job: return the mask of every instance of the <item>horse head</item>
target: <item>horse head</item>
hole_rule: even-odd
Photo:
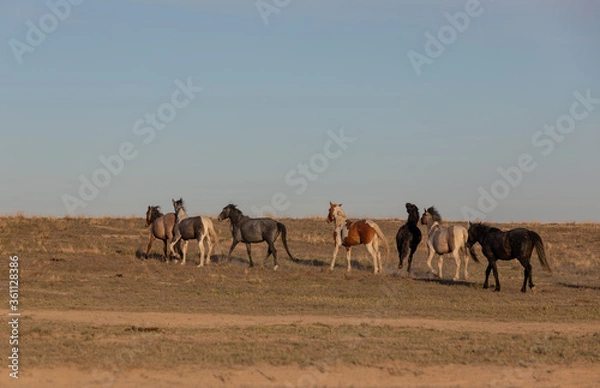
[[[159,209],[161,208],[158,206],[148,206],[148,208],[146,214],[146,227],[149,227],[156,218],[160,217],[162,214]]]
[[[419,221],[419,211],[417,206],[411,203],[406,203],[406,208],[408,215],[409,215],[408,220],[416,223]]]
[[[338,215],[339,214],[343,215],[344,214],[342,209],[341,208],[342,204],[335,204],[331,202],[330,201],[330,206],[328,214],[327,221],[330,223],[334,221]]]
[[[181,197],[179,198],[181,199],[177,200],[172,199],[172,201],[174,208],[175,213],[179,212],[178,211],[183,209],[184,211],[184,203]]]
[[[234,204],[229,204],[223,208],[221,213],[219,214],[218,219],[219,220],[231,219],[234,214],[239,212],[240,213],[241,213]]]

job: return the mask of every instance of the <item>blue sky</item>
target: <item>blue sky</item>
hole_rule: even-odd
[[[406,217],[404,202],[414,202],[421,208],[435,204],[445,218],[459,220],[471,215],[490,221],[600,221],[599,147],[600,133],[600,25],[597,21],[600,5],[597,1],[459,1],[261,1],[262,17],[255,1],[130,0],[88,1],[65,8],[66,0],[51,1],[64,20],[57,18],[45,0],[7,0],[0,5],[0,129],[0,214],[65,215],[69,213],[96,216],[143,215],[147,205],[157,204],[170,211],[172,198],[185,198],[189,214],[216,215],[228,202],[235,202],[249,215],[263,209],[279,216],[325,216],[329,201],[342,202],[349,217]],[[136,122],[161,111],[174,115],[151,139],[133,131]],[[123,144],[131,145],[136,156],[115,165],[115,175],[108,171],[98,158],[116,155]],[[171,96],[185,82],[199,89],[184,107],[172,109]],[[515,167],[523,154],[530,156],[529,170],[504,178],[497,170]],[[83,199],[80,176],[94,185],[93,178],[104,179],[103,185]],[[41,21],[48,22],[43,42],[30,41]],[[542,133],[533,141],[535,134],[560,121],[566,132]],[[470,23],[459,32],[446,16],[464,22],[459,15],[467,15]],[[417,70],[409,58],[411,51],[427,59]],[[428,57],[427,44],[444,47],[439,57]],[[355,140],[339,146],[330,136],[342,134]],[[473,6],[478,16],[469,15],[465,9]],[[299,165],[306,165],[310,171],[304,176]],[[327,145],[336,158],[325,156]],[[439,42],[428,43],[427,32]]]

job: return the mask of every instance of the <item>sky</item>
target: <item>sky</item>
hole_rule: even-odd
[[[502,1],[226,0],[1,0],[0,13],[0,214],[111,216],[144,216],[147,205],[158,205],[172,212],[171,198],[184,198],[188,214],[216,215],[231,201],[252,217],[267,213],[279,217],[326,216],[330,201],[342,204],[348,217],[406,218],[405,202],[416,203],[420,209],[435,205],[444,218],[454,220],[565,222],[600,222],[600,30],[598,1]]]

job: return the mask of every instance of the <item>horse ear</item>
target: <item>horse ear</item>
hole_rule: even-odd
[[[334,207],[334,205],[330,200],[329,204],[330,202],[330,207]]]
[[[341,203],[337,206],[341,207],[343,204]]]
[[[469,220],[468,222],[469,226],[472,226],[472,222]]]

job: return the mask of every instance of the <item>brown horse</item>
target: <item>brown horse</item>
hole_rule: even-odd
[[[379,251],[379,240],[383,242],[386,252],[386,260],[389,253],[389,246],[387,240],[376,223],[370,220],[361,220],[353,222],[346,220],[344,211],[341,209],[342,204],[334,204],[330,202],[330,207],[327,220],[330,222],[335,222],[335,228],[333,236],[335,243],[335,248],[330,269],[333,270],[335,266],[336,257],[340,246],[344,246],[347,251],[347,271],[350,272],[351,268],[351,246],[364,244],[373,258],[374,272],[376,274],[383,271],[382,264],[381,255]]]
[[[175,213],[169,213],[165,215],[162,214],[159,206],[148,206],[146,214],[146,227],[150,227],[150,239],[145,256],[147,259],[153,243],[157,239],[163,240],[164,246],[164,257],[167,262],[169,258],[167,251],[167,247],[173,239],[173,231],[176,219]]]

